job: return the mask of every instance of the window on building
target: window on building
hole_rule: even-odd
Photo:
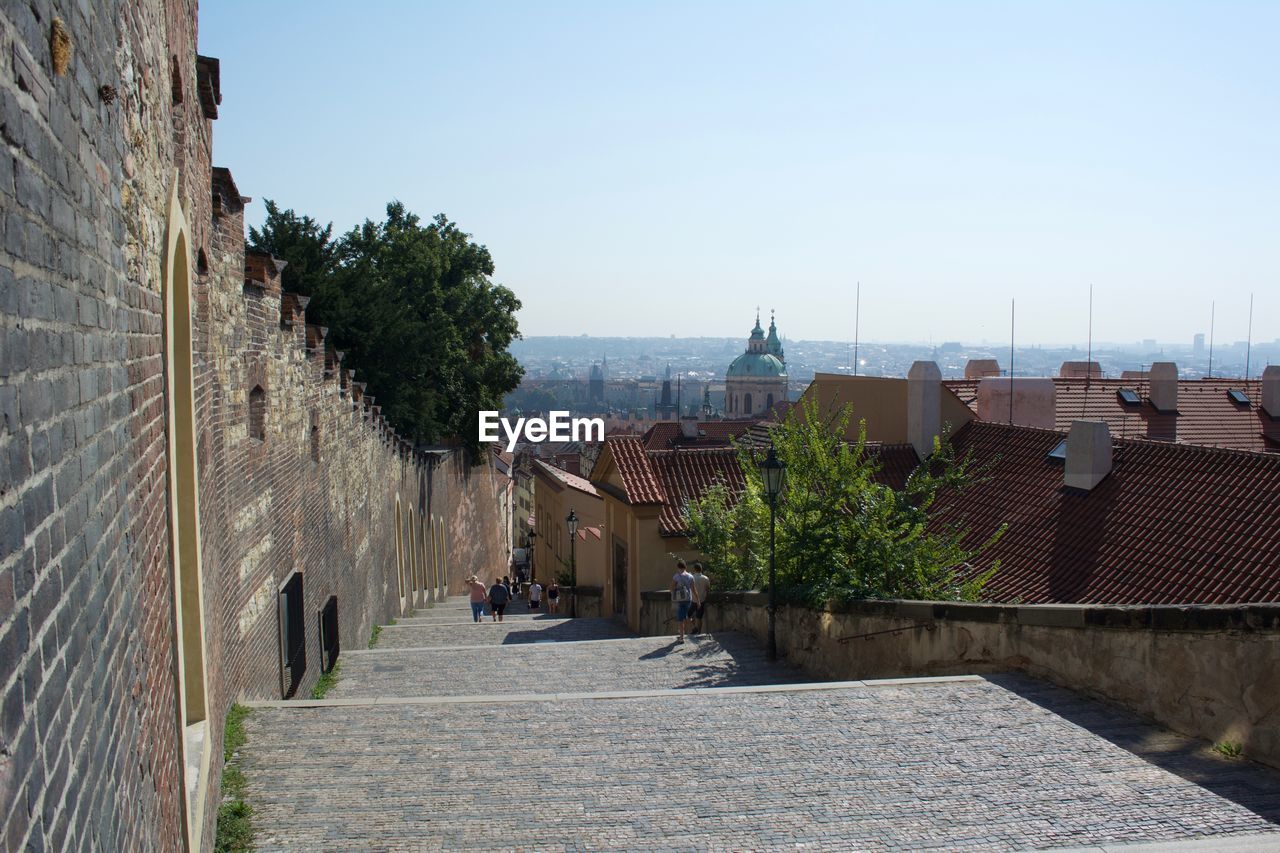
[[[752,394],[748,393],[744,397],[743,414],[754,414]]]
[[[320,462],[321,456],[321,434],[318,425],[312,425],[310,432],[310,454],[313,462]]]
[[[265,441],[266,435],[266,394],[261,385],[255,385],[249,395],[249,436],[258,441]]]
[[[305,618],[303,591],[303,576],[301,572],[294,572],[280,589],[278,595],[278,617],[281,660],[282,698],[289,699],[296,693],[306,669]]]
[[[395,512],[395,549],[397,565],[397,572],[398,594],[402,601],[406,595],[404,579],[405,575],[405,556],[403,552],[403,523],[402,512],[399,499],[397,496]]]
[[[766,408],[771,409],[774,405],[774,396],[771,392],[767,396]]]
[[[340,652],[338,611],[337,596],[330,596],[319,616],[319,644],[322,656],[322,672],[330,672],[336,663]]]

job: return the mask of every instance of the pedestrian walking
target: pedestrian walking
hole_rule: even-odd
[[[468,578],[467,583],[469,594],[469,598],[473,616],[473,622],[479,623],[483,614],[484,606],[487,596],[486,588],[476,575],[473,575]]]
[[[559,594],[559,587],[557,582],[553,579],[548,586],[546,590],[547,594],[549,614],[554,615],[557,613]]]
[[[495,579],[494,585],[487,591],[494,622],[502,622],[505,609],[510,598],[510,589],[502,580]]]
[[[539,610],[543,589],[536,578],[532,578],[528,593],[529,595],[529,610]]]
[[[703,564],[698,560],[693,565],[693,602],[690,609],[691,633],[701,633],[703,629],[703,621],[705,617],[707,597],[708,597],[711,583],[709,578],[704,572]]]
[[[689,573],[684,559],[678,559],[677,564],[677,571],[673,576],[669,587],[675,612],[675,618],[678,625],[678,638],[677,643],[684,643],[690,608],[693,598],[693,591],[694,577]]]

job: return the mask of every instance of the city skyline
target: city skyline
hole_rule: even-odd
[[[1017,298],[1019,340],[1086,340],[1089,285],[1094,286],[1093,340],[1186,340],[1209,329],[1210,304],[1216,300],[1218,341],[1245,340],[1251,294],[1255,295],[1254,340],[1280,337],[1280,253],[1272,236],[1280,167],[1268,148],[1280,129],[1269,35],[1280,27],[1280,6],[1244,3],[1186,6],[1159,4],[806,4],[782,10],[761,5],[644,6],[340,7],[304,14],[293,3],[251,8],[233,1],[201,12],[201,50],[223,58],[222,87],[235,107],[220,119],[215,155],[256,191],[245,216],[257,224],[266,197],[346,230],[397,198],[424,217],[443,211],[493,251],[498,280],[522,298],[521,327],[528,334],[739,334],[752,305],[787,309],[786,325],[814,339],[852,339],[856,283],[862,282],[861,328],[879,340],[1007,340],[1010,298]],[[289,127],[305,143],[274,147],[260,144],[265,126]],[[626,294],[626,311],[601,310],[605,293]],[[329,120],[338,103],[347,120]]]

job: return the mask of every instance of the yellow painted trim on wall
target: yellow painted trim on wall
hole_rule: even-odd
[[[186,781],[188,762],[187,727],[207,722],[207,679],[198,468],[194,395],[190,234],[178,195],[179,175],[175,169],[169,200],[162,277],[164,320],[167,479],[171,565],[173,574],[177,709],[180,747],[183,802],[183,840],[189,850],[200,850],[211,748],[207,728],[202,743],[195,792],[189,792]]]

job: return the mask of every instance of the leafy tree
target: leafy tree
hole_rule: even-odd
[[[1004,529],[974,549],[963,548],[964,529],[929,527],[928,511],[942,489],[963,489],[983,476],[968,456],[958,460],[947,438],[939,439],[927,464],[917,467],[900,492],[876,481],[878,463],[867,450],[864,425],[855,443],[842,440],[852,415],[848,406],[824,420],[812,400],[772,431],[773,446],[786,468],[786,485],[777,502],[777,570],[780,595],[813,605],[857,598],[896,598],[938,600],[977,600],[996,567],[974,574],[967,565],[1000,537]],[[748,588],[760,585],[767,570],[769,517],[757,453],[740,447],[739,462],[747,486],[734,505],[726,486],[713,487],[686,509],[692,543],[726,576]]]
[[[519,334],[515,313],[521,304],[510,290],[491,281],[494,267],[488,248],[475,243],[442,213],[426,224],[397,201],[388,204],[383,222],[366,221],[334,241],[331,224],[322,228],[316,221],[267,202],[268,217],[262,229],[250,229],[250,246],[286,260],[284,287],[311,296],[307,319],[329,327],[329,341],[347,353],[344,365],[353,368],[383,409],[383,413],[401,434],[424,443],[454,435],[476,453],[476,411],[501,409],[502,397],[518,385],[522,371],[508,347]]]
[[[728,589],[755,589],[763,584],[766,576],[768,555],[768,508],[758,493],[759,483],[748,479],[742,494],[736,494],[726,483],[717,483],[691,502],[685,512],[691,539],[706,558],[706,568],[718,587]]]
[[[267,199],[265,203],[267,214],[262,230],[250,226],[248,244],[250,248],[268,253],[288,263],[282,274],[283,290],[315,297],[330,280],[337,266],[337,244],[332,238],[333,227],[331,223],[323,227],[309,216],[299,216],[292,210],[281,211],[273,200]],[[308,312],[311,317],[321,310],[326,297],[320,296],[321,305],[309,306]]]

